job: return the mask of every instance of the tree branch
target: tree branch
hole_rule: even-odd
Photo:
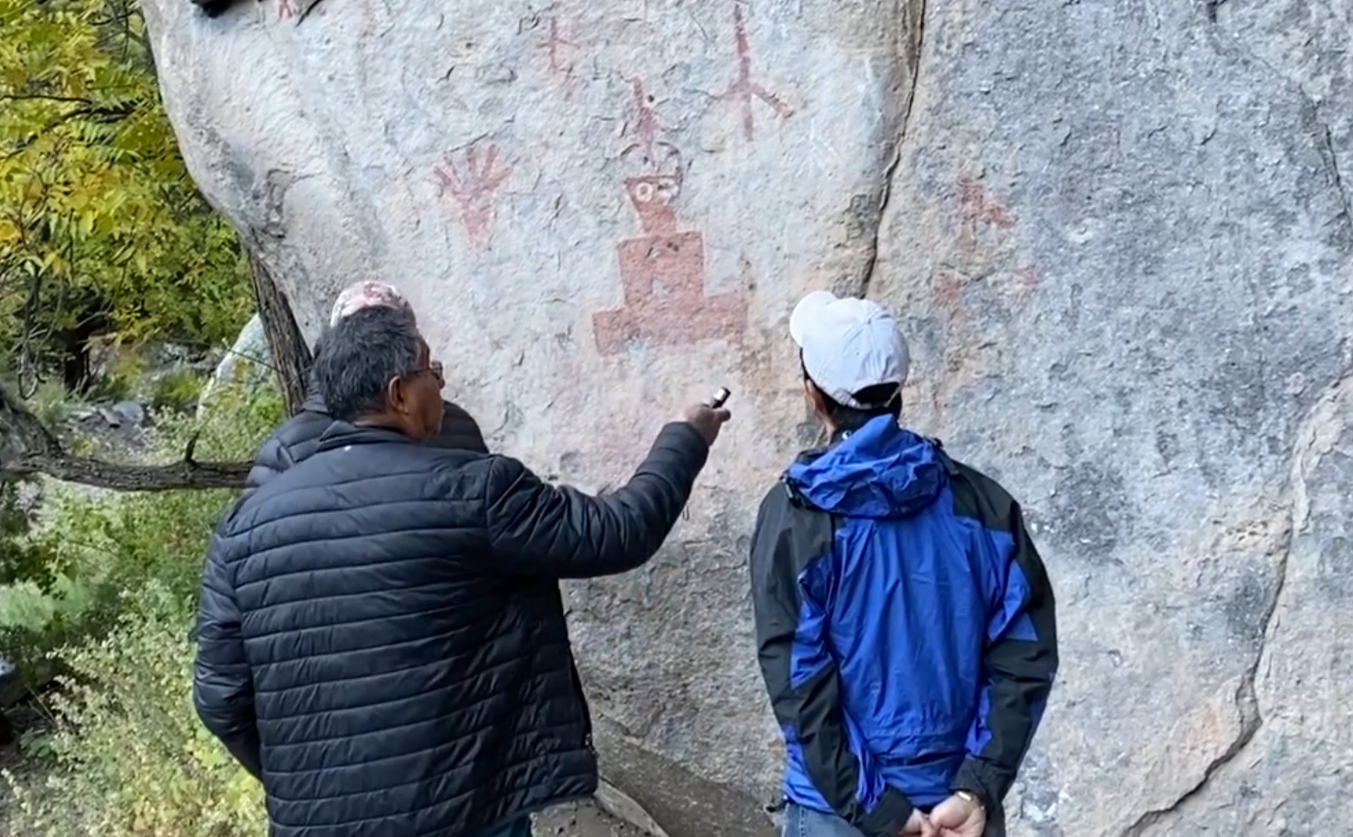
[[[244,488],[251,464],[247,462],[198,462],[193,459],[196,437],[190,440],[182,461],[167,465],[137,465],[110,463],[98,459],[67,454],[58,439],[37,417],[0,384],[0,437],[0,442],[11,441],[19,450],[11,455],[0,443],[0,476],[13,475],[43,474],[63,481],[115,490],[148,492],[189,489]]]
[[[156,492],[170,490],[235,489],[244,487],[251,464],[246,462],[211,462],[201,463],[185,461],[167,465],[133,465],[109,463],[97,459],[64,455],[45,455],[26,452],[0,463],[0,475],[43,474],[62,481],[121,491]]]

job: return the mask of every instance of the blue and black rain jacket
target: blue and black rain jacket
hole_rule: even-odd
[[[1004,834],[1002,804],[1039,724],[1058,665],[1054,597],[1046,571],[1024,525],[1019,505],[994,480],[948,457],[939,444],[900,427],[891,417],[879,417],[844,435],[825,450],[803,454],[766,497],[759,512],[750,561],[760,665],[788,748],[784,795],[794,803],[841,816],[868,837],[897,837],[915,806],[927,810],[959,789],[974,793],[988,806],[988,835]]]

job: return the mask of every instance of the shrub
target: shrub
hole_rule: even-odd
[[[45,753],[55,766],[42,787],[24,787],[8,776],[16,810],[9,823],[9,833],[125,837],[176,837],[190,834],[218,837],[264,834],[267,826],[260,785],[235,762],[198,721],[191,702],[192,645],[186,640],[196,604],[159,581],[153,580],[121,596],[122,613],[111,630],[97,641],[62,651],[71,674],[60,679],[64,689],[51,700],[58,729],[27,747]]]
[[[46,763],[47,783],[35,787],[10,778],[13,814],[0,827],[3,834],[95,835],[231,837],[266,833],[260,788],[198,722],[189,697],[194,648],[190,640],[203,558],[210,533],[235,492],[192,491],[92,496],[82,488],[52,487],[41,527],[20,540],[47,560],[54,582],[44,588],[29,580],[0,591],[0,646],[30,678],[49,670],[52,657],[62,661],[61,691],[51,702],[56,731],[26,738],[26,756]],[[275,388],[247,398],[223,397],[200,423],[179,416],[160,423],[159,439],[165,458],[181,456],[188,439],[196,435],[198,459],[247,459],[283,415]]]
[[[42,544],[36,543],[29,536],[33,528],[34,510],[38,504],[40,494],[37,482],[31,479],[0,479],[0,586],[21,582],[31,582],[41,588],[49,589],[56,581],[51,555]],[[0,607],[0,621],[3,621],[3,609]]]
[[[45,608],[30,601],[39,592],[24,584],[0,593],[0,649],[12,658],[31,681],[30,671],[43,669],[35,664],[59,647],[69,645],[110,623],[121,604],[119,594],[155,579],[179,596],[196,595],[205,547],[217,520],[236,494],[230,490],[92,495],[85,488],[59,485],[49,488],[43,526],[26,536],[7,538],[5,547],[30,575],[10,580],[35,582],[41,593],[52,598]],[[274,387],[245,398],[230,390],[200,423],[178,415],[162,420],[159,432],[159,456],[167,461],[181,456],[191,436],[198,436],[195,455],[199,459],[248,459],[282,416],[281,399]]]
[[[154,379],[149,401],[155,410],[171,409],[184,410],[195,404],[200,396],[206,383],[206,377],[189,369],[176,369],[165,373]]]

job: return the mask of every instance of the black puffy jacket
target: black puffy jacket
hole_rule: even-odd
[[[336,423],[325,433],[317,453],[237,503],[220,523],[207,558],[198,623],[194,698],[200,718],[264,784],[273,833],[279,837],[474,837],[527,812],[594,793],[598,776],[590,720],[571,654],[557,580],[617,573],[639,566],[655,554],[683,509],[709,447],[689,423],[668,424],[627,486],[599,498],[545,484],[516,460],[461,450],[430,450],[395,432]]]
[[[312,389],[299,413],[285,421],[261,446],[246,481],[246,493],[257,489],[269,480],[312,455],[316,451],[321,436],[333,422],[322,397]],[[462,408],[448,401],[443,401],[444,417],[439,434],[426,443],[435,447],[463,449],[487,453],[487,448],[477,422]]]

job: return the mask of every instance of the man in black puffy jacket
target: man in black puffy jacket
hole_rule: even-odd
[[[318,447],[320,437],[333,422],[333,418],[313,383],[300,412],[288,419],[261,445],[246,482],[246,493],[254,491],[269,480],[312,455]],[[381,282],[365,281],[349,286],[339,295],[332,307],[329,324],[330,329],[348,315],[374,305],[386,306],[404,313],[416,327],[416,317],[409,303],[393,286]],[[444,419],[438,432],[426,442],[435,447],[465,449],[488,453],[478,423],[462,408],[448,401],[443,401]],[[317,355],[322,349],[322,338],[314,349]]]
[[[400,312],[380,305],[349,315],[329,333],[315,375],[335,422],[322,436],[316,453],[236,504],[217,527],[205,565],[193,697],[202,721],[265,786],[273,835],[286,837],[529,837],[529,813],[553,804],[592,795],[598,782],[589,715],[571,653],[557,581],[618,573],[637,567],[655,554],[679,516],[728,412],[699,405],[663,428],[629,484],[600,498],[545,484],[521,463],[507,457],[420,445],[441,426],[440,381],[426,344]]]

